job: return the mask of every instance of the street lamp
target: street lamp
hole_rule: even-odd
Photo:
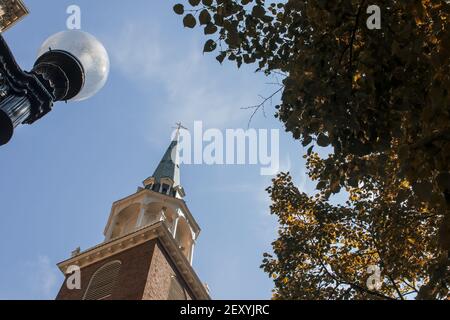
[[[0,33],[0,146],[8,143],[14,133],[14,128],[20,124],[31,124],[52,110],[54,101],[80,101],[91,97],[103,87],[109,74],[109,60],[108,55],[104,47],[96,38],[89,34],[78,30],[71,30],[57,33],[46,40],[39,51],[38,57],[31,71],[23,71],[18,65],[4,39]]]

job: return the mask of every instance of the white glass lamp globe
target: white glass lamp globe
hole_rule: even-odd
[[[63,50],[68,52],[75,56],[83,66],[85,74],[85,82],[83,87],[79,93],[70,100],[73,101],[79,101],[87,99],[97,93],[105,84],[109,75],[110,64],[108,54],[105,48],[100,41],[90,34],[79,30],[69,30],[57,33],[48,38],[43,44],[39,50],[38,57],[50,50]]]

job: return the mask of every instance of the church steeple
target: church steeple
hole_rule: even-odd
[[[185,129],[180,123],[177,123],[177,129],[174,137],[153,174],[143,182],[145,188],[151,190],[179,198],[183,198],[185,195],[184,190],[181,185],[180,179],[179,146],[180,129]]]
[[[139,188],[135,193],[115,202],[112,207],[110,215],[104,231],[105,238],[104,242],[90,249],[84,251],[76,250],[71,257],[58,265],[68,279],[71,266],[78,266],[83,274],[81,290],[71,290],[63,283],[57,299],[206,299],[210,299],[209,293],[200,280],[192,267],[193,258],[196,241],[200,232],[200,228],[183,198],[185,194],[180,184],[180,166],[178,154],[180,131],[183,127],[179,123],[174,137],[152,176],[144,180],[144,188]]]
[[[174,139],[171,143],[168,148],[156,169],[152,176],[157,181],[161,181],[162,178],[168,178],[172,180],[174,186],[180,185],[180,172],[178,159],[176,159],[178,141]]]

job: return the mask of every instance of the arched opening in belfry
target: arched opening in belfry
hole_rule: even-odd
[[[138,216],[140,211],[140,204],[132,204],[119,212],[116,216],[111,237],[112,238],[116,238],[122,236],[131,232],[135,230],[136,225]]]
[[[189,225],[185,219],[181,217],[178,222],[177,227],[176,234],[175,238],[181,250],[187,259],[190,260],[192,244],[193,242],[191,229]]]
[[[174,209],[161,202],[153,202],[145,206],[145,210],[144,217],[142,222],[142,226],[150,225],[160,221],[165,220],[168,225],[171,232],[173,232],[173,228],[176,216],[176,213]]]

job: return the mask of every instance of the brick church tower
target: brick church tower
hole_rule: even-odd
[[[80,289],[70,289],[65,280],[56,299],[95,300],[206,300],[210,299],[209,293],[198,277],[192,266],[195,242],[200,232],[199,227],[183,199],[185,194],[180,182],[180,170],[177,150],[180,126],[177,133],[152,176],[146,179],[136,193],[114,203],[104,231],[105,239],[103,243],[82,252],[74,251],[71,258],[58,264],[59,269],[66,275],[66,281],[71,275],[73,265],[80,270]]]

